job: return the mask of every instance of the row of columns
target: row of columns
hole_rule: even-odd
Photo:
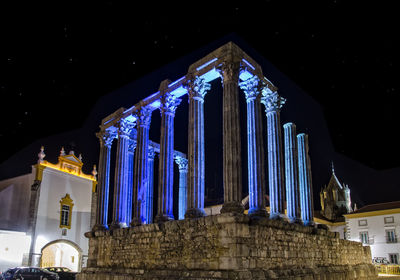
[[[117,132],[106,131],[97,134],[100,141],[99,176],[98,177],[98,202],[97,206],[95,230],[111,229],[138,225],[142,223],[151,223],[153,220],[153,196],[154,164],[155,152],[154,148],[149,145],[147,125],[149,124],[149,120],[145,118],[139,118],[138,132],[137,141],[131,139],[127,136],[132,133],[126,129],[133,130],[133,125],[123,121],[119,124]],[[176,154],[174,159],[179,168],[179,182],[180,194],[179,211],[184,213],[186,206],[186,200],[184,194],[186,194],[186,189],[187,159]],[[110,169],[111,149],[112,143],[114,138],[118,138],[115,170],[112,221],[107,225],[108,217],[110,178]],[[147,157],[143,156],[146,152]],[[139,190],[136,186],[140,186]]]
[[[247,124],[249,191],[249,216],[266,216],[265,203],[266,185],[263,140],[261,103],[265,105],[267,121],[268,151],[268,177],[270,201],[270,218],[275,219],[288,217],[290,221],[311,224],[313,219],[311,174],[307,135],[303,134],[296,135],[294,123],[284,125],[285,137],[285,150],[283,149],[280,116],[280,110],[285,101],[277,92],[267,89],[262,81],[255,76],[239,84],[240,62],[231,60],[223,63],[219,70],[221,74],[223,87],[223,172],[224,202],[221,212],[243,213],[242,196],[242,184],[239,99],[239,86],[244,90],[247,106]],[[113,228],[124,227],[130,223],[133,227],[141,224],[141,212],[149,214],[151,209],[140,209],[140,200],[153,198],[148,188],[144,188],[151,180],[148,170],[149,129],[151,117],[151,111],[142,106],[135,114],[137,130],[136,155],[134,159],[133,189],[132,194],[126,189],[131,183],[123,175],[128,167],[128,135],[133,126],[122,119],[119,123],[114,197]],[[211,86],[199,77],[192,77],[185,85],[189,98],[188,151],[188,162],[175,158],[180,170],[179,206],[179,218],[192,218],[204,216],[205,164],[204,135],[204,97]],[[173,171],[174,115],[180,100],[168,92],[168,80],[160,85],[161,138],[160,144],[158,193],[156,223],[173,219],[172,207],[173,183]],[[98,224],[100,228],[105,225],[108,201],[109,161],[109,148],[104,137],[101,141],[99,172],[99,203]],[[129,222],[130,214],[126,214],[133,204],[133,216]],[[287,217],[285,213],[285,181],[286,185]]]

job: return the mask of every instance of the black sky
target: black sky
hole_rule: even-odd
[[[167,0],[163,3],[153,2],[145,3],[137,1],[62,1],[25,3],[14,1],[8,4],[2,3],[0,96],[1,96],[0,163],[37,139],[81,127],[99,97],[140,77],[231,32],[235,32],[322,105],[334,146],[337,151],[375,169],[386,169],[399,167],[400,150],[398,146],[398,106],[400,99],[398,78],[399,68],[398,11],[394,4],[358,1],[243,1],[217,6],[212,2],[190,2],[190,7],[185,8],[173,6]]]

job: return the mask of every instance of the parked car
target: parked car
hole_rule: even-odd
[[[3,273],[2,278],[4,280],[59,280],[59,276],[55,273],[36,267],[15,267],[17,268],[13,268],[9,269]]]
[[[51,272],[57,273],[59,277],[60,280],[75,280],[75,277],[77,273],[72,271],[68,268],[64,267],[47,267],[45,269]]]

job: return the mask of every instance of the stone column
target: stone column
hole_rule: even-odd
[[[239,120],[240,116],[239,111],[239,89],[238,84],[240,63],[232,60],[225,61],[221,67],[221,72],[223,80],[223,176],[224,198],[224,203],[221,210],[221,213],[231,212],[236,213],[244,213],[244,208],[241,202],[242,198],[242,181],[241,158],[241,147],[240,124]]]
[[[270,205],[270,218],[272,219],[285,218],[284,209],[284,187],[282,147],[280,115],[280,110],[285,101],[285,99],[279,96],[277,92],[272,92],[267,89],[264,89],[261,101],[265,106],[265,110],[267,118],[268,152],[269,189]]]
[[[185,218],[185,215],[187,207],[187,182],[188,164],[188,160],[184,158],[177,156],[174,161],[178,164],[179,168],[179,192],[178,213],[178,219],[181,220]]]
[[[284,128],[285,156],[285,172],[286,192],[287,212],[287,216],[290,222],[301,223],[300,201],[300,197],[298,177],[298,157],[297,153],[296,130],[296,125],[292,123],[287,123],[283,126]]]
[[[127,196],[128,192],[128,165],[129,167],[128,158],[128,154],[129,136],[133,128],[134,124],[123,119],[119,121],[118,128],[118,139],[116,160],[114,184],[113,216],[113,220],[110,227],[113,229],[127,227],[128,225],[126,221],[128,210],[127,212],[128,198]]]
[[[136,150],[134,160],[133,194],[132,198],[133,204],[133,213],[132,217],[131,226],[137,226],[142,224],[141,215],[141,203],[140,194],[143,194],[145,190],[148,183],[148,170],[147,172],[148,164],[148,157],[149,135],[149,131],[151,119],[151,115],[152,111],[146,107],[142,107],[135,112],[137,127],[137,139]]]
[[[168,92],[166,92],[162,95],[160,108],[161,116],[161,132],[160,143],[159,166],[158,198],[158,212],[155,221],[158,222],[162,222],[174,219],[173,214],[173,168],[174,136],[174,121],[175,111],[181,100],[176,98],[176,97]]]
[[[205,95],[210,88],[210,85],[197,76],[193,81],[190,81],[188,85],[189,107],[188,140],[188,183],[187,202],[186,213],[184,213],[185,217],[190,218],[205,216],[204,207],[205,175],[205,160],[204,137],[204,99]],[[181,203],[181,195],[180,198],[179,203]],[[182,208],[180,206],[179,209],[183,209],[183,205]]]
[[[136,146],[136,140],[134,140],[130,139],[128,146],[128,186],[127,191],[128,189],[127,196],[127,209],[126,224],[129,225],[131,221],[132,217],[132,207],[133,201],[132,203],[133,190],[133,186],[134,166],[134,153]]]
[[[99,163],[97,192],[98,196],[97,199],[96,220],[92,231],[100,230],[104,230],[108,229],[107,221],[108,217],[109,194],[110,162],[111,148],[112,142],[116,135],[115,133],[110,133],[109,131],[105,131],[100,133],[96,133],[96,135],[99,139],[100,143],[100,150]]]
[[[302,133],[297,135],[298,155],[299,180],[300,192],[301,217],[303,221],[304,225],[310,226],[314,226],[313,215],[313,197],[311,167],[310,159],[309,155],[308,136],[307,134]]]
[[[254,76],[253,77],[240,83],[240,87],[244,91],[247,105],[247,139],[248,143],[247,147],[248,153],[248,177],[249,199],[249,209],[248,214],[251,216],[267,216],[265,205],[265,192],[266,186],[265,177],[264,154],[262,124],[262,118],[260,100],[260,90],[258,77]]]
[[[154,161],[155,153],[154,148],[150,147],[149,146],[148,157],[148,168],[147,170],[148,174],[147,179],[148,177],[147,183],[148,181],[146,195],[144,202],[146,204],[142,206],[142,209],[144,209],[143,217],[144,217],[145,224],[149,224],[153,222],[153,207],[154,179]]]

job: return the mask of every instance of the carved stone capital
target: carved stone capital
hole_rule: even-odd
[[[118,136],[121,137],[129,137],[136,124],[134,123],[136,122],[132,122],[125,120],[127,119],[121,119],[118,123]]]
[[[224,61],[221,66],[218,67],[218,69],[223,79],[223,83],[228,82],[238,82],[240,70],[240,66],[241,66],[239,61]]]
[[[190,99],[194,98],[203,101],[206,94],[211,88],[211,85],[205,81],[205,79],[198,76],[196,76],[196,77],[187,81],[186,87],[188,91],[189,100]]]
[[[137,141],[132,139],[130,139],[128,145],[128,152],[129,152],[133,153],[136,147]]]
[[[155,154],[156,154],[154,149],[153,147],[149,147],[148,150],[148,160],[154,160],[155,156]]]
[[[137,110],[134,114],[136,116],[137,120],[136,119],[137,127],[144,127],[149,128],[151,122],[151,118],[152,110],[149,109],[145,107],[141,107],[141,108]]]
[[[261,99],[261,104],[262,102],[265,106],[265,111],[266,113],[275,111],[279,111],[282,107],[283,105],[286,101],[286,99],[280,96],[276,91],[274,92],[266,91],[268,92],[263,92],[263,95]]]
[[[253,77],[239,83],[240,88],[244,91],[246,99],[246,101],[255,100],[260,93],[261,91],[261,83],[260,79],[256,76],[253,76]]]
[[[101,145],[104,146],[110,147],[112,145],[112,141],[116,138],[117,135],[116,132],[112,131],[112,132],[107,130],[105,131],[103,131],[96,133],[96,136],[99,138],[100,142]]]
[[[179,156],[177,156],[176,158],[175,156],[175,161],[179,168],[179,172],[187,172],[188,168],[188,160]]]
[[[167,92],[163,94],[160,99],[161,104],[160,109],[161,114],[164,113],[176,114],[175,113],[175,111],[177,107],[181,102],[181,99],[179,99],[175,96],[169,92]]]

